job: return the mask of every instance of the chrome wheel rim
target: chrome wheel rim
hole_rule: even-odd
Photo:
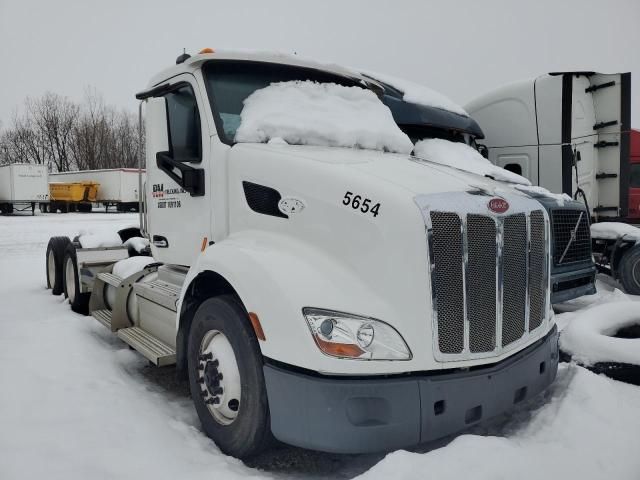
[[[197,381],[200,387],[200,393],[203,398],[204,402],[215,421],[223,425],[229,425],[236,419],[240,410],[241,400],[241,379],[234,351],[227,337],[221,332],[217,330],[210,330],[204,336],[200,345],[197,370],[198,374]]]
[[[47,261],[48,283],[48,288],[53,288],[55,281],[55,260],[54,255],[52,250],[50,250],[47,257]]]
[[[65,281],[66,291],[69,301],[69,303],[73,304],[75,297],[75,274],[71,257],[68,257],[65,264]]]

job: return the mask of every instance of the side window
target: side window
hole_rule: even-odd
[[[171,154],[174,160],[188,162],[199,162],[202,158],[200,117],[194,92],[190,85],[183,85],[176,89],[166,95],[169,133],[169,141]]]

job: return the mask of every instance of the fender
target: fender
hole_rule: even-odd
[[[288,236],[256,231],[244,231],[208,247],[199,256],[188,273],[178,306],[178,312],[182,312],[182,303],[186,293],[198,275],[204,272],[213,272],[222,277],[237,292],[247,311],[258,315],[266,340],[259,342],[263,355],[270,359],[319,372],[339,374],[344,373],[392,373],[406,371],[408,362],[367,362],[338,359],[323,354],[316,346],[302,312],[303,307],[311,306],[368,316],[391,316],[393,310],[381,297],[370,291],[359,276],[321,251]],[[181,319],[178,313],[176,328],[178,332]],[[344,289],[343,285],[349,285],[349,289]]]

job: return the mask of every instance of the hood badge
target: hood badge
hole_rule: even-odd
[[[488,201],[487,206],[490,211],[500,214],[505,213],[509,209],[510,205],[506,200],[502,198],[494,197]]]
[[[278,207],[280,211],[284,214],[288,215],[292,215],[301,212],[305,207],[305,203],[300,199],[292,197],[286,197],[281,199],[278,203]]]

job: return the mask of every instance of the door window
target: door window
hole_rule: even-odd
[[[202,157],[200,117],[193,88],[187,84],[179,87],[166,95],[169,133],[170,153],[174,160],[186,162],[200,162]]]

